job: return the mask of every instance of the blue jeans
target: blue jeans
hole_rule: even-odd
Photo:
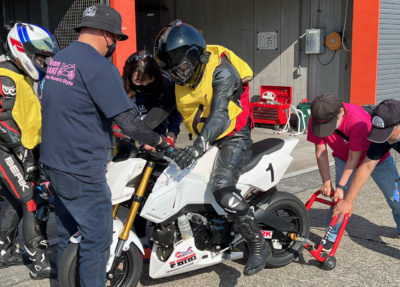
[[[70,174],[66,173],[44,166],[44,170],[50,182],[55,198],[54,202],[55,206],[56,225],[58,229],[59,235],[58,255],[57,262],[59,264],[61,258],[69,242],[70,237],[79,230],[82,235],[79,252],[80,276],[80,282],[81,286],[95,287],[99,286],[104,287],[106,283],[106,267],[109,257],[109,250],[112,240],[113,222],[112,215],[111,192],[106,182],[93,184],[80,181]]]
[[[385,197],[387,202],[392,210],[393,217],[396,224],[397,232],[400,233],[400,202],[393,202],[393,195],[395,188],[395,182],[399,177],[397,169],[392,156],[390,156],[382,162],[378,163],[371,175],[373,179],[382,192]],[[336,157],[335,156],[336,184],[336,186],[339,181],[343,173],[346,162]],[[340,223],[335,225],[328,239],[330,241],[335,241],[341,224]],[[328,213],[326,221],[326,227],[328,226],[332,218],[333,207],[331,207]],[[356,170],[354,170],[347,184],[346,195]]]

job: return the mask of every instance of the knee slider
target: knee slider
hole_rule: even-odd
[[[233,215],[240,216],[246,215],[249,209],[249,206],[242,196],[241,196],[239,191],[233,186],[229,186],[220,189],[214,192],[214,195],[217,202],[229,215]]]

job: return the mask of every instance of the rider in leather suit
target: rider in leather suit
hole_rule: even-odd
[[[7,52],[6,61],[0,63],[0,182],[4,195],[4,204],[0,214],[0,268],[23,264],[23,260],[21,254],[14,244],[18,231],[18,226],[23,216],[24,245],[32,264],[30,275],[31,279],[42,279],[56,276],[45,253],[48,245],[46,233],[46,218],[38,219],[39,206],[48,195],[48,183],[41,185],[40,189],[36,188],[34,182],[38,182],[39,178],[44,182],[43,174],[39,171],[34,159],[33,150],[40,141],[41,119],[40,104],[31,81],[41,81],[46,71],[46,59],[54,55],[59,49],[53,36],[41,27],[34,25],[22,23],[9,23],[2,31],[2,40]]]
[[[255,220],[253,211],[236,187],[236,183],[252,154],[251,150],[252,142],[250,135],[253,127],[251,106],[248,93],[248,84],[242,84],[252,79],[252,71],[249,66],[232,52],[225,48],[217,45],[207,46],[201,34],[193,27],[176,20],[162,30],[155,41],[154,53],[157,61],[161,68],[170,75],[172,80],[176,83],[175,90],[178,109],[189,132],[198,136],[193,145],[186,147],[179,157],[174,159],[181,168],[189,167],[197,158],[201,157],[211,144],[219,148],[211,176],[211,188],[216,200],[225,211],[237,230],[243,237],[249,249],[249,258],[244,270],[244,275],[249,276],[262,270],[271,255],[270,247],[265,241]]]

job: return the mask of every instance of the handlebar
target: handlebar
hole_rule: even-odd
[[[156,161],[159,160],[163,160],[169,162],[167,163],[172,163],[177,166],[177,165],[174,160],[167,155],[166,154],[166,153],[171,154],[173,151],[178,150],[182,150],[171,146],[170,147],[163,149],[156,149],[155,151],[151,152],[146,151],[149,156]]]

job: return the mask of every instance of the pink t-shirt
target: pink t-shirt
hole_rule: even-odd
[[[312,116],[309,121],[307,140],[315,144],[320,145],[325,143],[333,150],[332,155],[346,161],[348,158],[349,150],[356,151],[362,151],[360,160],[357,166],[363,161],[370,144],[370,142],[367,138],[371,128],[371,119],[369,114],[364,109],[357,105],[348,103],[344,103],[344,105],[346,112],[338,129],[344,133],[349,138],[348,142],[335,132],[330,136],[324,138],[315,136],[312,132]],[[391,154],[388,152],[379,160],[381,161],[385,160]]]

